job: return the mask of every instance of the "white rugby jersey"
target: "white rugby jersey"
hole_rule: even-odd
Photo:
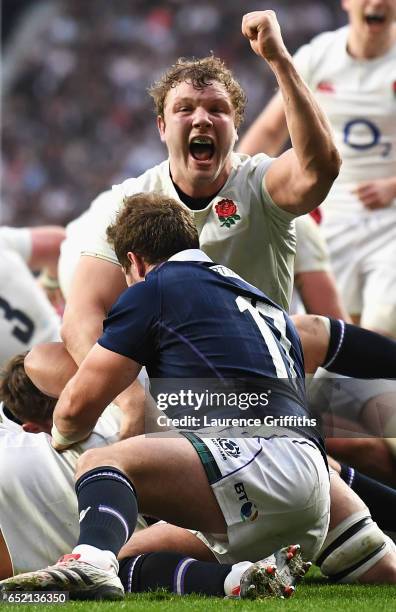
[[[113,444],[118,440],[120,422],[119,411],[113,407],[107,408],[100,418],[91,436],[85,441],[62,453],[58,453],[52,448],[49,435],[43,433],[37,434],[25,433],[20,426],[6,417],[0,403],[0,528],[8,548],[12,563],[14,573],[37,570],[57,561],[60,556],[71,551],[77,542],[79,531],[77,500],[74,489],[74,476],[77,460],[82,453],[91,448]]]
[[[60,340],[60,320],[44,293],[37,285],[36,281],[25,262],[29,259],[31,250],[31,241],[29,229],[0,228],[0,366],[13,356],[27,350],[37,343],[55,341]]]
[[[280,209],[272,200],[262,185],[264,175],[273,160],[264,154],[259,154],[253,157],[239,154],[232,154],[232,168],[229,178],[217,196],[202,210],[192,211],[199,234],[201,247],[212,260],[225,265],[263,291],[274,301],[287,310],[289,305],[293,276],[293,264],[295,251],[294,215]],[[90,210],[79,218],[70,229],[70,234],[62,246],[62,272],[66,269],[68,251],[73,262],[72,253],[77,251],[113,262],[118,263],[115,253],[107,242],[105,232],[108,225],[113,222],[115,213],[122,204],[124,197],[141,192],[156,191],[181,202],[170,177],[168,161],[164,161],[137,178],[130,178],[120,185],[114,186],[112,192],[104,192],[93,203]],[[62,284],[70,284],[68,280]],[[83,230],[89,227],[89,232]]]
[[[347,38],[350,27],[346,26],[333,32],[326,32],[319,35],[298,50],[294,58],[296,65],[327,115],[332,126],[334,139],[343,160],[340,173],[324,203],[323,210],[324,218],[333,212],[339,215],[353,215],[366,211],[356,196],[351,192],[359,182],[396,176],[396,44],[385,55],[372,59],[359,60],[350,56],[347,51]],[[396,206],[396,199],[392,205]],[[381,214],[381,210],[374,213]]]

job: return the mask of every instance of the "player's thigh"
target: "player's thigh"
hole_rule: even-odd
[[[175,433],[171,435],[138,436],[120,442],[111,446],[87,451],[79,461],[78,475],[98,466],[112,466],[118,468],[130,478],[136,488],[139,508],[139,512],[165,520],[178,526],[222,533],[226,531],[225,520],[210,486],[199,456],[190,442],[184,437]]]
[[[363,501],[358,496],[341,478],[332,468],[330,474],[330,498],[331,502],[330,507],[330,519],[329,530],[333,529],[344,520],[353,513],[361,511],[367,508]]]

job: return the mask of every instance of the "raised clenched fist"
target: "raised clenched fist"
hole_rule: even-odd
[[[258,11],[247,13],[242,20],[242,33],[249,41],[254,52],[268,61],[279,59],[283,56],[288,53],[283,41],[279,24],[277,20],[275,12],[271,10]]]

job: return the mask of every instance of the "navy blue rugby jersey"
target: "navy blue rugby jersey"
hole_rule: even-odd
[[[150,377],[159,378],[217,378],[256,377],[281,378],[304,377],[304,369],[302,349],[299,337],[291,320],[284,311],[259,290],[246,282],[227,268],[210,262],[170,261],[160,265],[148,273],[145,280],[125,290],[113,306],[104,324],[104,333],[98,341],[103,347],[128,357],[145,366]]]
[[[270,414],[309,416],[305,400],[303,355],[300,340],[293,323],[286,313],[263,293],[223,266],[211,262],[169,261],[158,266],[147,274],[145,281],[129,287],[117,300],[104,323],[104,333],[97,342],[105,348],[128,357],[145,366],[150,379],[210,379],[218,382],[230,379],[241,382],[241,389],[251,388],[255,390],[267,388],[269,380],[281,383],[276,391],[285,401],[269,404]],[[301,383],[288,385],[292,381]]]

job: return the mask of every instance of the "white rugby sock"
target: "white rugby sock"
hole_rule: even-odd
[[[235,595],[239,595],[239,591],[240,581],[241,577],[246,570],[254,564],[248,561],[244,561],[233,565],[230,572],[226,577],[224,583],[224,591],[226,596]]]
[[[113,552],[108,550],[102,550],[92,546],[83,544],[77,546],[73,549],[72,554],[79,554],[81,561],[88,563],[103,570],[111,572],[117,575],[118,573],[118,562]]]

